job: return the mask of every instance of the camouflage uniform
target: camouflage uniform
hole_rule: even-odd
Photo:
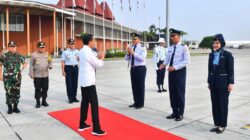
[[[25,62],[25,57],[24,57],[18,53],[14,53],[14,54],[8,52],[1,55],[0,56],[0,64],[3,65],[3,75],[4,87],[6,91],[6,104],[10,105],[11,104],[18,104],[19,102],[20,95],[21,79],[21,67]]]

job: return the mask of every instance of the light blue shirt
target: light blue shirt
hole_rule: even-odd
[[[147,51],[146,46],[145,48],[142,44],[138,43],[140,44],[137,44],[134,52],[134,66],[145,66],[146,64]],[[128,55],[128,53],[125,57],[125,60],[129,61],[130,64],[128,65],[131,65],[132,55]],[[134,49],[135,45],[133,45],[129,47],[132,49]]]
[[[181,69],[187,66],[190,62],[190,55],[188,47],[186,45],[182,45],[181,42],[175,45],[170,46],[168,49],[167,56],[164,62],[165,65],[169,65],[171,60],[172,55],[174,51],[174,46],[176,46],[176,49],[173,61],[173,68],[174,66],[175,70],[177,70]]]
[[[79,55],[79,51],[76,49],[70,49],[68,48],[67,50],[63,51],[61,58],[62,59],[60,60],[65,62],[65,65],[78,65]]]
[[[159,46],[155,47],[153,52],[154,54],[153,55],[153,59],[154,65],[156,70],[158,70],[157,63],[159,63],[159,61],[164,61],[166,59],[167,53],[167,48],[166,48],[162,46]]]
[[[219,52],[215,52],[213,53],[214,55],[213,64],[215,65],[219,65],[220,56],[221,50]]]

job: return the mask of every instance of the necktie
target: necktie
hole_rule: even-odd
[[[131,64],[131,66],[134,66],[134,55],[132,55]],[[135,45],[133,50],[135,53],[135,50],[137,46]]]
[[[174,50],[173,53],[171,57],[170,66],[173,66],[173,62],[176,49],[176,46],[174,46]]]

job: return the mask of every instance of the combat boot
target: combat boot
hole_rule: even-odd
[[[18,113],[20,113],[20,110],[18,108],[18,104],[14,104],[14,107],[13,112]]]
[[[8,104],[8,112],[6,113],[11,114],[13,113],[12,105],[10,104]]]

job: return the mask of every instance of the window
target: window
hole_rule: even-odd
[[[10,14],[9,19],[9,31],[18,32],[23,32],[24,30],[24,16],[22,15]],[[3,29],[6,30],[6,20],[5,17],[6,19],[5,15],[1,14],[1,16],[0,20],[1,26],[0,31],[3,31]],[[5,28],[3,28],[2,24],[4,23],[4,26]]]

